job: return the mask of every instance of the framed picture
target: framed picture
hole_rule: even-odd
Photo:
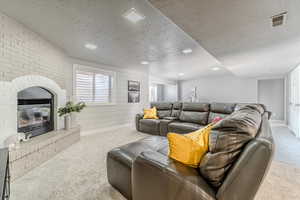
[[[140,82],[136,81],[133,81],[129,80],[128,83],[128,91],[140,91]]]
[[[128,80],[128,103],[139,103],[140,101],[140,82],[136,81],[134,81]]]
[[[140,91],[128,91],[128,103],[139,103],[140,101]]]

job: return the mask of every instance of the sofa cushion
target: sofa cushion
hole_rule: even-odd
[[[168,141],[166,137],[158,136],[150,136],[135,142],[133,142],[114,149],[109,152],[108,155],[109,156],[119,160],[129,167],[131,167],[134,160],[141,152],[148,151],[159,151],[164,148],[168,146]]]
[[[186,122],[195,123],[203,125],[206,125],[208,121],[209,105],[210,104],[204,103],[183,103],[182,110],[179,119],[182,121]]]
[[[172,103],[166,102],[152,102],[151,105],[151,107],[156,107],[158,111],[159,110],[171,110],[172,108]]]
[[[160,120],[161,119],[162,119],[166,117],[170,117],[171,116],[171,112],[173,111],[169,110],[159,110],[158,109],[157,114]]]
[[[165,146],[157,150],[157,152],[158,152],[166,156],[168,156],[169,150],[169,149],[168,145],[165,145]],[[166,137],[163,138],[166,139]],[[167,140],[166,141],[167,143]]]
[[[204,112],[182,111],[180,115],[180,117],[179,119],[184,122],[197,123],[197,124],[206,125],[208,121],[208,112]]]
[[[160,119],[164,118],[165,117],[169,117],[171,116],[172,108],[173,103],[172,105],[172,103],[164,102],[152,102],[151,105],[151,107],[156,107],[157,111],[157,114]]]
[[[189,133],[200,129],[204,127],[204,126],[194,123],[184,122],[177,121],[169,123],[168,127],[168,131],[170,132],[179,133]]]
[[[169,157],[177,161],[190,167],[197,168],[201,159],[201,158],[205,152],[205,149],[203,150],[202,146],[197,143],[198,142],[184,135],[186,134],[168,133],[167,137],[169,142]]]
[[[265,105],[264,104],[260,104],[246,103],[237,103],[234,110],[237,111],[235,110],[239,110],[244,107],[248,105],[256,105],[259,110],[260,113],[262,113],[266,111],[267,111],[267,109]]]
[[[243,107],[215,125],[212,129],[210,136],[209,145],[209,152],[203,158],[199,166],[200,172],[213,186],[218,187],[222,184],[226,174],[238,157],[244,146],[247,142],[255,137],[260,127],[261,122],[262,118],[262,114],[263,108],[259,105],[248,105]]]
[[[156,119],[141,119],[139,122],[139,130],[143,132],[149,133],[157,135],[159,135],[160,129],[160,121],[162,120]]]
[[[132,176],[133,187],[132,189],[134,200],[216,200],[216,191],[207,183],[203,177],[199,176],[197,169],[186,166],[157,152],[146,151],[140,154],[134,162]]]
[[[209,148],[209,135],[213,126],[213,122],[212,124],[210,124],[205,127],[193,132],[186,134],[168,133],[167,137],[169,142],[169,157],[193,168],[198,168],[198,166],[202,158],[207,152]]]
[[[233,113],[235,109],[236,104],[232,103],[218,103],[214,102],[212,103],[211,103],[210,107],[210,111],[214,113],[229,114]]]
[[[213,102],[215,103],[211,103],[210,107],[210,111],[208,119],[208,123],[210,123],[212,122],[214,118],[219,117],[223,119],[225,118],[232,113],[233,113],[235,108],[236,104],[232,103],[219,103]]]
[[[131,174],[132,170],[131,170],[133,163],[136,158],[141,152],[150,151],[162,151],[166,150],[164,148],[168,146],[166,137],[155,136],[151,136],[153,137],[148,137],[143,139],[114,149],[108,152],[107,159],[107,175],[109,183],[113,186],[122,194],[128,199],[132,199],[132,191],[131,193],[132,187]]]
[[[144,109],[144,112],[143,119],[158,119],[157,112],[157,111],[156,107],[155,107],[148,109]]]
[[[229,114],[216,113],[210,112],[209,115],[208,119],[208,123],[211,123],[215,118],[220,117],[221,119],[225,119],[228,115],[229,117]]]
[[[182,106],[182,110],[184,111],[188,111],[203,112],[207,112],[209,111],[210,105],[209,103],[183,103]]]

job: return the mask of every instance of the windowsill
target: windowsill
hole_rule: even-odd
[[[115,103],[95,103],[87,102],[86,105],[89,106],[114,106],[117,104]]]

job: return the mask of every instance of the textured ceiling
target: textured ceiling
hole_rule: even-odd
[[[182,79],[192,78],[197,76],[218,75],[230,74],[230,72],[221,66],[221,70],[212,72],[211,68],[215,66],[220,66],[219,61],[204,49],[193,39],[184,32],[176,25],[163,15],[146,0],[138,0],[134,1],[122,0],[23,0],[0,0],[0,11],[22,23],[65,51],[69,56],[89,61],[117,66],[118,67],[135,69],[136,70],[149,67],[139,64],[144,60],[150,61],[150,71],[153,75],[171,79],[178,79],[178,73],[186,73]],[[122,16],[130,7],[135,7],[139,12],[146,16],[145,20],[135,24],[127,21]],[[83,48],[86,42],[97,44],[99,48],[93,51]],[[188,55],[182,55],[181,50],[186,48],[192,48],[194,52]]]
[[[237,75],[252,77],[264,77],[281,76],[300,63],[300,28],[299,24],[300,14],[300,0],[226,0],[222,1],[218,0],[148,0],[158,9],[175,23],[213,55],[229,70]],[[288,11],[287,21],[284,26],[273,28],[270,22],[270,17],[284,11]]]

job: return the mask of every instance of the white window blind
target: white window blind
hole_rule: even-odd
[[[97,69],[76,69],[75,74],[75,88],[76,96],[78,101],[83,101],[89,103],[112,103],[113,99],[112,97],[113,95],[113,85],[114,77],[113,73],[105,72],[98,71]]]

